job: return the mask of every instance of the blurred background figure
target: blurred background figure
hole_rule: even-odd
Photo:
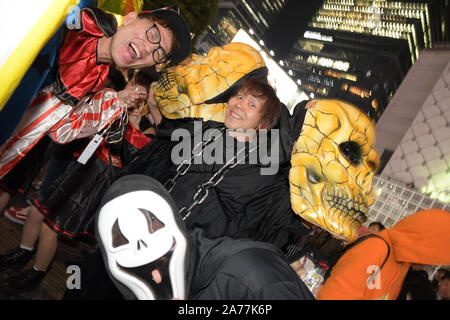
[[[439,300],[449,300],[450,298],[450,271],[446,270],[445,270],[444,274],[438,283],[438,286],[436,295],[436,299]]]
[[[368,231],[372,233],[377,233],[385,229],[385,227],[382,223],[378,222],[373,222],[369,224]]]
[[[399,296],[397,300],[436,300],[436,293],[433,291],[431,283],[428,278],[428,273],[424,270],[418,270],[413,267],[411,267],[406,276],[403,285],[402,291]]]
[[[440,280],[444,277],[447,272],[449,272],[447,269],[443,268],[439,268],[432,276],[432,282],[431,280],[432,286],[434,291],[437,292]]]

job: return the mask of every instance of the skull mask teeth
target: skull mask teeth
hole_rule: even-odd
[[[378,156],[374,148],[375,140],[374,126],[370,119],[355,107],[347,103],[335,100],[318,100],[309,103],[301,133],[294,146],[291,161],[292,166],[289,174],[291,198],[291,203],[294,211],[306,220],[326,230],[337,237],[349,241],[354,240],[357,235],[357,230],[367,218],[368,208],[373,202],[371,195],[373,177],[378,165]]]

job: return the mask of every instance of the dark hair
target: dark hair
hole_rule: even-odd
[[[437,291],[439,286],[439,281],[446,277],[447,275],[447,278],[450,278],[450,273],[447,269],[443,268],[439,268],[434,275],[432,281],[431,280],[432,286],[434,291]],[[442,277],[438,280],[436,277],[437,274],[439,273],[442,272],[444,273]]]
[[[146,67],[148,68],[143,68],[141,69],[134,75],[136,84],[142,85],[142,86],[148,90],[150,86],[151,83],[158,80],[158,75],[156,71],[155,71],[153,67]]]
[[[169,21],[163,18],[159,17],[157,17],[150,12],[142,12],[138,14],[138,18],[142,19],[146,19],[152,22],[156,22],[162,26],[169,29],[171,31],[172,35],[171,50],[172,52],[177,49],[179,45],[177,40],[175,36],[175,31],[174,33],[173,27],[169,22]],[[168,57],[171,56],[169,55],[171,54],[167,53]]]
[[[445,269],[444,270],[445,272],[443,278],[442,276],[441,281],[445,280],[450,279],[450,271]]]
[[[385,229],[385,226],[381,223],[376,221],[371,223],[370,222],[369,227],[374,226],[378,226],[379,230],[381,231]]]
[[[436,300],[436,295],[432,288],[432,285],[428,278],[427,272],[423,270],[414,270],[410,268],[405,278],[403,285],[402,290],[397,300],[406,300],[407,295],[409,294],[413,300]]]
[[[279,99],[276,94],[275,90],[268,83],[257,80],[251,79],[246,79],[244,81],[236,92],[236,95],[239,91],[243,91],[246,94],[250,94],[257,98],[263,99],[262,108],[262,116],[261,120],[264,125],[264,129],[270,129],[274,127],[278,122],[280,117],[281,109],[281,103]]]
[[[126,85],[126,81],[122,73],[113,66],[110,66],[109,70],[108,75],[107,81],[105,85],[106,88],[110,88],[118,92],[124,89]]]

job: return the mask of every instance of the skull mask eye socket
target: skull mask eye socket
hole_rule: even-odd
[[[138,210],[144,215],[146,219],[149,232],[149,233],[153,233],[159,230],[164,227],[165,227],[165,224],[160,221],[153,213],[145,209],[139,208]]]
[[[341,151],[345,158],[353,164],[355,165],[359,165],[362,159],[362,150],[360,146],[357,142],[351,141],[347,141],[349,142],[341,143],[339,146],[340,151]]]
[[[321,178],[320,177],[313,169],[309,168],[307,168],[307,177],[308,179],[311,183],[316,184],[321,182]]]
[[[118,220],[117,218],[112,228],[112,247],[115,248],[122,246],[129,243],[129,242],[125,236],[122,233],[119,227]]]

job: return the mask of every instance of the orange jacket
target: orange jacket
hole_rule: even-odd
[[[437,209],[431,209],[422,211],[407,217],[399,222],[392,228],[381,231],[377,235],[381,237],[389,244],[390,252],[388,259],[376,277],[369,279],[375,272],[377,267],[380,267],[387,255],[388,247],[383,240],[375,237],[365,240],[351,248],[340,258],[318,295],[316,299],[329,300],[347,300],[396,299],[401,291],[404,279],[412,263],[428,265],[450,265],[450,212]]]

